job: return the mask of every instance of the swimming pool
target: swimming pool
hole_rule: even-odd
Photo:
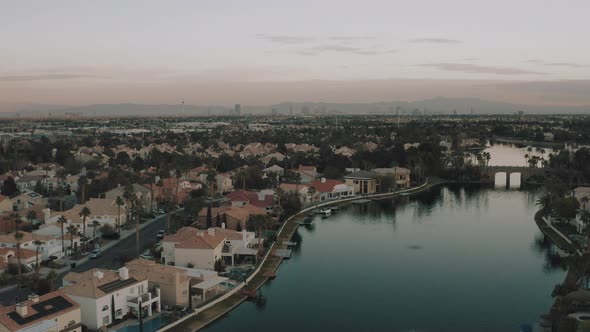
[[[164,317],[160,316],[150,320],[143,323],[143,332],[155,332],[166,324]],[[137,325],[129,325],[116,330],[116,332],[139,332],[139,324],[135,324]]]

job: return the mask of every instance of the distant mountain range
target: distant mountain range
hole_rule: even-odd
[[[521,110],[528,114],[590,114],[590,106],[544,106],[522,105],[471,98],[453,98],[437,97],[410,102],[341,103],[303,102],[284,102],[279,104],[264,106],[257,106],[241,105],[242,114],[280,114],[284,115],[293,114],[307,114],[311,115],[326,114],[397,114],[455,114],[514,114]],[[16,112],[2,113],[0,116],[9,117],[39,117],[72,115],[89,116],[162,116],[179,115],[216,116],[232,114],[233,107],[214,105],[210,106],[170,104],[96,104],[84,106],[43,105],[21,105]]]

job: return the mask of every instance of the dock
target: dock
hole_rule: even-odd
[[[275,256],[280,257],[285,259],[290,258],[292,251],[291,249],[283,248],[279,249],[275,249],[274,254]]]

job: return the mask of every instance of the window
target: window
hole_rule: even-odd
[[[110,322],[109,316],[104,316],[102,320],[103,325],[108,325]]]
[[[110,308],[109,307],[108,305],[104,305],[102,309],[102,311],[106,311]]]

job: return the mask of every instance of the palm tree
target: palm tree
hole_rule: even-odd
[[[44,243],[38,240],[34,240],[33,244],[36,246],[36,261],[35,266],[36,274],[38,274],[39,270],[39,250],[41,245]]]
[[[78,227],[73,224],[71,224],[67,227],[67,231],[70,236],[70,244],[73,254],[75,254],[78,252],[74,252],[74,234],[75,236],[78,232]]]
[[[539,207],[542,212],[543,216],[549,214],[551,208],[552,198],[550,194],[549,193],[545,193],[545,194],[538,198],[535,204],[535,205]]]
[[[21,276],[22,272],[21,265],[21,242],[24,236],[24,234],[20,232],[16,231],[18,232],[15,232],[14,237],[16,241],[16,251],[17,261],[18,267],[17,267],[19,284],[20,286],[22,282]]]
[[[544,158],[544,154],[546,153],[545,149],[541,148],[542,149],[539,149],[540,154],[541,152],[541,158]]]
[[[585,226],[585,230],[584,228],[587,238],[587,246],[586,250],[589,254],[590,252],[590,211],[584,209],[580,209],[579,211],[580,219],[584,224]]]
[[[64,224],[65,226],[68,222],[67,220],[64,216],[60,216],[57,221],[58,224],[60,224],[61,232],[62,251],[63,254],[65,251],[64,231]]]
[[[33,210],[27,211],[26,218],[31,225],[36,218],[37,218],[37,213]]]
[[[115,203],[117,206],[118,215],[117,216],[117,222],[116,227],[119,234],[120,234],[120,228],[121,224],[120,220],[121,212],[120,214],[121,206],[123,206],[125,204],[124,200],[119,196],[116,197]]]
[[[86,238],[86,221],[87,217],[91,214],[91,212],[89,208],[85,206],[85,208],[84,206],[79,214],[82,218],[82,224],[83,228],[82,232],[83,237]]]
[[[55,288],[55,284],[58,276],[56,272],[54,270],[50,270],[46,277],[49,283],[50,291],[53,291]]]
[[[131,206],[131,205],[134,195],[133,187],[129,184],[124,187],[123,198],[125,199],[126,205],[127,206]],[[130,219],[130,212],[131,212],[128,208],[127,211],[127,221],[131,220]]]
[[[93,233],[93,240],[96,240],[96,230],[99,226],[100,228],[100,223],[96,220],[94,220],[92,221]]]

